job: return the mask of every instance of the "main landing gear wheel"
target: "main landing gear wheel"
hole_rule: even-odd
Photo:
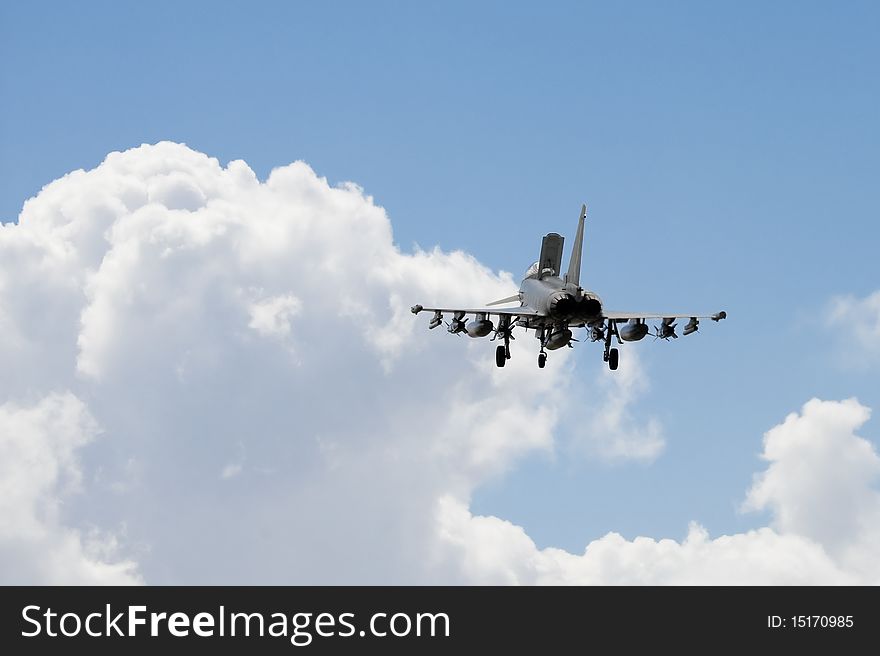
[[[504,345],[499,345],[496,347],[495,358],[497,367],[504,367],[507,359],[506,350]]]
[[[617,370],[619,362],[619,352],[617,348],[611,348],[609,352],[608,363],[611,371]]]
[[[547,354],[542,352],[538,354],[538,360],[537,360],[539,369],[540,368],[544,368],[546,364],[547,356]]]

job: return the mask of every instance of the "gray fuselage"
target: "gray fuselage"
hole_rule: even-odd
[[[523,280],[520,289],[520,297],[523,304],[546,316],[532,319],[529,325],[587,325],[592,322],[602,320],[602,300],[594,293],[583,289],[573,283],[567,283],[558,276],[545,274],[543,277],[531,276]]]

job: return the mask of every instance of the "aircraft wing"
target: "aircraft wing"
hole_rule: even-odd
[[[626,321],[632,319],[688,319],[692,318],[701,319],[710,319],[716,322],[725,319],[727,315],[725,311],[718,312],[710,315],[666,313],[620,312],[603,311],[603,316],[607,319],[617,321]]]
[[[515,317],[531,317],[544,316],[532,309],[524,306],[509,308],[499,308],[495,307],[487,308],[440,308],[424,307],[420,305],[416,305],[411,308],[412,313],[415,314],[424,311],[444,313],[459,313],[466,314],[505,315]]]

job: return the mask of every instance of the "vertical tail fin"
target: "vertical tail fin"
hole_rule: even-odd
[[[583,236],[586,212],[586,205],[584,204],[581,211],[576,234],[570,259],[569,268],[565,278],[566,282],[578,285],[580,276],[583,241]]]

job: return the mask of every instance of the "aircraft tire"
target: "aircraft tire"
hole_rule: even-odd
[[[545,367],[546,363],[547,356],[546,353],[539,353],[538,356],[538,367],[543,369]]]
[[[498,367],[504,367],[506,363],[506,358],[505,347],[502,345],[498,345],[496,349],[495,355],[496,365]]]
[[[619,363],[619,352],[617,348],[611,348],[609,354],[609,359],[608,361],[610,370],[617,370]]]

